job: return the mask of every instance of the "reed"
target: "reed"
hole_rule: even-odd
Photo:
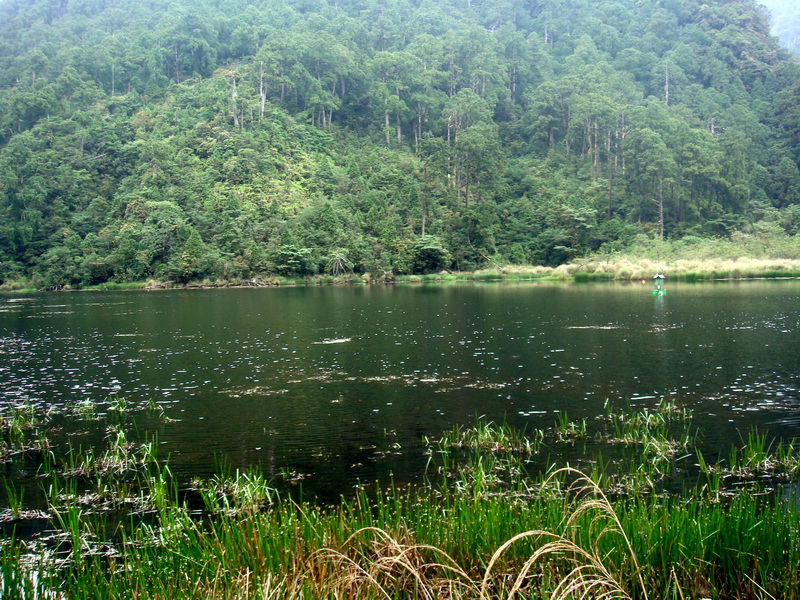
[[[586,423],[586,419],[582,419],[579,423],[570,420],[567,412],[561,412],[558,416],[558,422],[555,428],[556,439],[561,442],[569,442],[573,443],[576,441],[588,439]]]
[[[739,488],[736,494],[720,497],[709,484],[680,496],[614,484],[623,476],[645,480],[655,472],[644,449],[650,439],[680,440],[681,432],[690,430],[691,413],[664,401],[654,408],[608,407],[594,441],[631,452],[610,471],[599,455],[591,476],[571,468],[539,470],[541,444],[571,442],[557,432],[586,429],[563,414],[551,429],[526,432],[478,418],[473,428],[455,428],[428,442],[432,462],[446,465],[447,477],[423,486],[362,487],[333,507],[283,498],[260,472],[220,470],[219,475],[181,490],[173,474],[144,443],[134,443],[120,426],[111,429],[104,450],[71,452],[59,469],[56,461],[41,471],[54,531],[50,552],[27,553],[28,542],[11,539],[0,550],[3,598],[411,598],[638,598],[643,599],[800,597],[800,518],[791,493],[764,494],[770,487]],[[745,475],[761,481],[766,469],[796,474],[795,447],[753,432],[729,460],[705,468],[708,474],[747,464]],[[73,468],[99,461],[110,452],[116,468]],[[109,521],[110,515],[123,508],[132,514],[128,522]],[[203,499],[203,511],[189,509],[187,494]],[[25,497],[7,492],[22,516]],[[716,478],[717,492],[724,486],[725,477]],[[647,430],[636,437],[627,427]]]
[[[727,258],[711,254],[705,257],[703,252],[694,254],[679,245],[673,247],[665,246],[663,252],[659,255],[652,250],[634,248],[627,254],[610,257],[588,257],[577,261],[564,270],[565,274],[572,277],[577,281],[591,281],[613,279],[624,281],[639,280],[650,280],[655,272],[664,272],[670,280],[691,282],[695,281],[721,279],[781,278],[800,276],[800,257],[778,259],[758,256],[748,257],[736,254]]]
[[[435,443],[441,447],[446,448],[467,448],[477,451],[504,452],[512,452],[530,455],[539,451],[541,442],[544,437],[544,431],[536,430],[529,435],[506,424],[497,424],[482,417],[478,417],[474,426],[468,427],[457,425],[442,435]],[[425,439],[428,443],[432,441]]]
[[[602,597],[648,598],[711,597],[797,598],[800,553],[792,543],[798,541],[798,517],[779,503],[769,504],[744,494],[725,506],[701,500],[659,501],[651,497],[612,502],[594,481],[571,469],[541,483],[544,491],[520,503],[499,496],[477,500],[467,497],[432,498],[423,493],[401,489],[372,495],[362,490],[354,500],[337,507],[321,508],[306,504],[280,503],[265,511],[218,515],[210,521],[193,520],[180,510],[165,514],[158,530],[137,530],[119,556],[110,558],[112,569],[101,569],[90,560],[74,567],[65,589],[69,597],[232,598],[271,597],[425,598]],[[86,545],[86,525],[70,521],[64,526],[75,535],[75,545]],[[551,494],[553,486],[562,488],[561,494]]]
[[[742,479],[752,479],[766,477],[784,479],[789,479],[797,476],[800,471],[800,452],[795,441],[774,440],[769,438],[766,434],[755,429],[747,432],[747,438],[741,446],[732,446],[727,462],[710,468],[706,465],[706,471],[717,470],[725,476],[732,476]]]
[[[117,282],[109,281],[101,284],[86,286],[81,289],[93,291],[116,291],[139,290],[147,286],[146,282]]]
[[[258,471],[252,470],[245,472],[237,470],[234,475],[220,474],[210,480],[195,479],[192,483],[192,489],[198,492],[203,499],[206,511],[212,514],[235,514],[245,512],[254,512],[269,506],[278,501],[279,495],[277,491]]]

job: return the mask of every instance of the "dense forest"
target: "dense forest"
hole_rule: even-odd
[[[782,232],[793,237],[800,229],[800,63],[770,35],[768,10],[755,0],[131,0],[0,0],[0,282],[25,281],[40,287],[151,279],[182,282],[206,278],[239,279],[271,274],[297,276],[321,273],[405,273],[472,269],[488,264],[560,264],[590,252],[623,247],[633,239],[726,236],[738,231]]]

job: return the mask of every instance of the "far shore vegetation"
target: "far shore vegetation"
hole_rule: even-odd
[[[725,238],[703,238],[688,236],[678,240],[655,240],[643,234],[625,248],[608,245],[587,256],[555,267],[509,264],[487,258],[490,267],[472,271],[441,270],[437,272],[410,274],[397,274],[391,271],[376,273],[343,272],[336,274],[322,274],[294,277],[266,274],[244,279],[206,279],[183,282],[153,279],[124,282],[111,281],[81,288],[68,286],[42,287],[34,280],[21,279],[7,281],[0,285],[0,292],[65,291],[79,289],[102,291],[141,289],[296,286],[301,285],[338,285],[388,283],[420,283],[462,281],[573,281],[578,282],[601,281],[650,281],[656,273],[663,273],[668,280],[685,282],[768,278],[800,278],[800,236],[790,236],[777,232],[763,232],[757,233],[741,233]]]

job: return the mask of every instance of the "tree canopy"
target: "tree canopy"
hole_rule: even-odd
[[[4,0],[0,2],[0,281],[26,278],[40,285],[81,285],[152,278],[182,282],[209,277],[242,278],[263,274],[403,273],[475,268],[489,261],[554,265],[643,233],[656,237],[725,236],[768,218],[796,236],[800,196],[800,65],[770,32],[767,10],[754,0],[270,0]]]

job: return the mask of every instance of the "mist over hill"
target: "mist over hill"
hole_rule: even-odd
[[[761,0],[761,3],[769,9],[770,15],[771,30],[781,41],[784,46],[796,55],[800,55],[800,5],[794,0]]]

